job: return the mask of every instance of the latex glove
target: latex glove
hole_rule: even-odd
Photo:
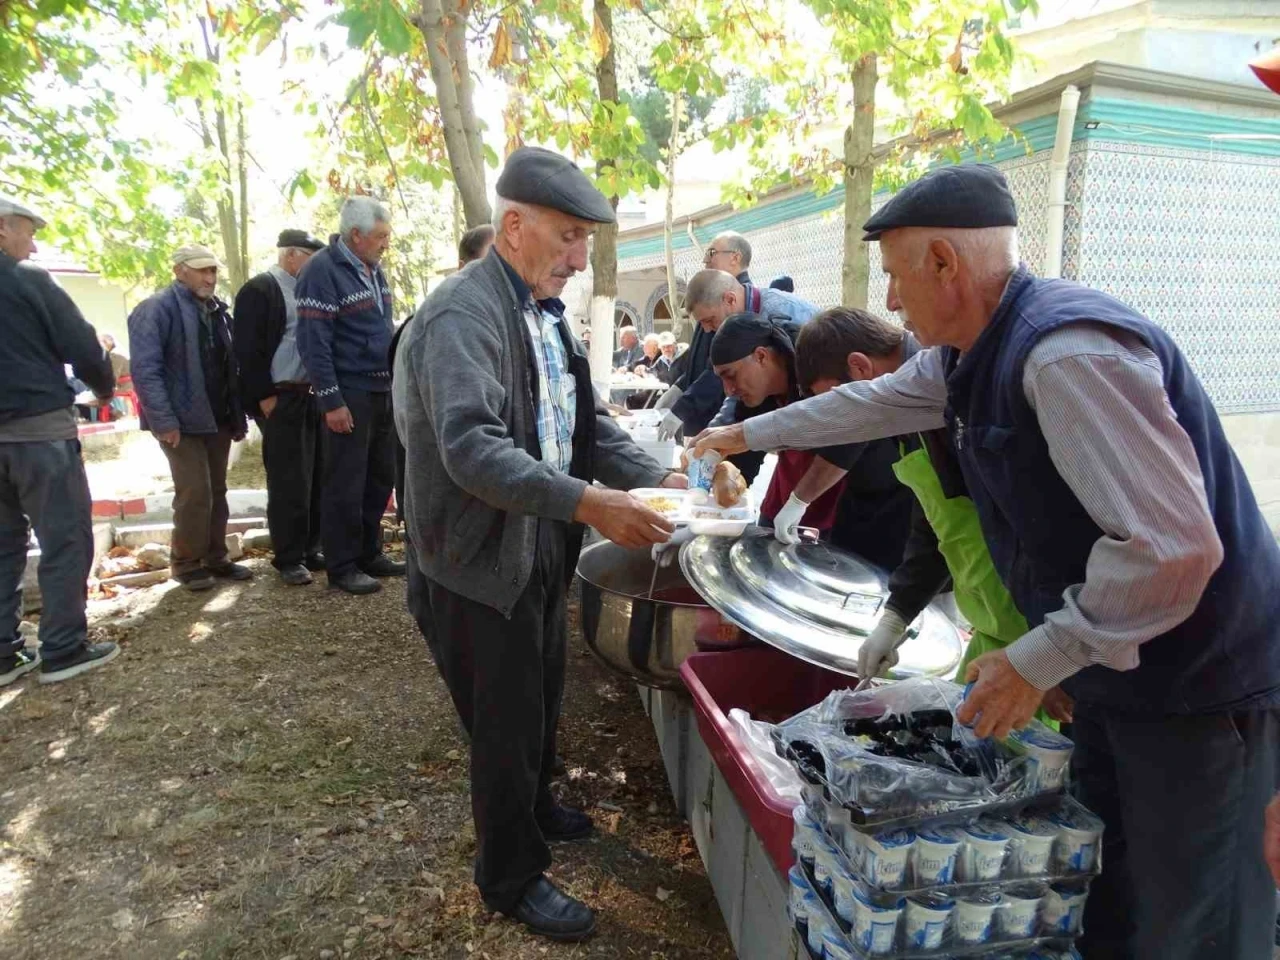
[[[683,427],[683,422],[674,412],[668,411],[664,418],[658,426],[658,437],[659,441],[663,441],[674,440],[676,436]]]
[[[878,624],[863,643],[858,653],[858,676],[863,679],[887,674],[887,671],[898,663],[897,647],[902,643],[908,624],[903,621],[902,617],[892,610],[886,609],[883,613]]]
[[[651,547],[651,557],[657,565],[664,568],[669,566],[678,553],[681,546],[693,539],[694,535],[688,526],[678,527],[666,542],[656,544]]]
[[[777,540],[785,544],[795,544],[800,542],[800,537],[797,529],[801,523],[810,505],[792,493],[785,504],[774,517],[774,534]]]
[[[670,386],[656,402],[653,406],[653,409],[663,410],[672,407],[683,395],[682,389],[676,386]]]

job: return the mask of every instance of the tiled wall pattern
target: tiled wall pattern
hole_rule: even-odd
[[[1222,412],[1280,411],[1280,161],[1212,150],[1197,151],[1092,141],[1073,144],[1069,163],[1062,274],[1122,298],[1173,334]],[[840,210],[766,228],[749,235],[755,252],[751,273],[762,284],[783,273],[793,277],[798,294],[824,307],[839,301],[843,219]],[[1021,252],[1024,260],[1036,271],[1043,268],[1049,152],[1043,151],[1002,164],[1019,207]],[[872,244],[869,304],[883,315],[886,290],[877,244]],[[676,272],[685,279],[702,266],[697,252],[687,248],[676,255]],[[620,271],[661,265],[661,256],[620,262]]]

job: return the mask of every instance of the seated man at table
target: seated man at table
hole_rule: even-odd
[[[890,570],[900,565],[910,530],[913,498],[909,490],[899,483],[892,469],[898,455],[896,440],[884,440],[826,447],[813,451],[781,451],[761,511],[760,524],[774,526],[779,538],[793,543],[796,526],[814,527],[834,544]],[[724,320],[711,345],[711,362],[728,398],[715,423],[737,423],[774,410],[802,398],[795,346],[803,325],[741,312]]]

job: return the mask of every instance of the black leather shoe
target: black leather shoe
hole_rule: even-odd
[[[303,564],[291,564],[280,568],[279,573],[281,579],[286,585],[295,586],[308,585],[314,581],[310,571]]]
[[[565,762],[562,757],[557,754],[553,759],[552,770],[552,774],[555,776],[563,776],[566,774],[567,770]]]
[[[596,925],[595,913],[583,903],[563,893],[543,874],[530,883],[518,903],[505,913],[535,933],[556,941],[573,942],[584,940],[594,933]]]
[[[583,812],[567,806],[557,805],[549,814],[538,817],[538,824],[546,842],[568,842],[586,839],[592,835],[594,828],[592,819]]]
[[[377,558],[360,566],[361,571],[372,577],[398,577],[405,576],[406,570],[406,563],[392,560],[384,554],[380,554]]]
[[[329,588],[338,589],[356,595],[365,595],[375,593],[381,589],[381,583],[357,569],[344,574],[335,576],[331,574],[328,578]]]
[[[214,577],[239,581],[246,581],[253,578],[253,571],[246,566],[231,561],[220,565],[209,565],[204,568]]]
[[[211,573],[203,568],[199,568],[185,573],[175,575],[173,579],[183,586],[187,590],[195,592],[211,589],[217,584]]]
[[[315,572],[323,572],[326,567],[326,558],[322,551],[311,555],[306,558],[303,565],[310,571]]]

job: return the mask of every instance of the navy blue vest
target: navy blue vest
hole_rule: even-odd
[[[1192,615],[1176,628],[1141,645],[1139,667],[1126,672],[1092,665],[1064,682],[1064,689],[1079,701],[1143,713],[1198,713],[1276,701],[1280,686],[1280,549],[1263,519],[1247,479],[1226,438],[1213,405],[1173,340],[1160,328],[1111,296],[1067,281],[1036,279],[1022,267],[1014,275],[989,325],[962,358],[954,348],[944,349],[948,392],[947,423],[994,562],[1021,611],[1033,627],[1064,605],[1063,590],[1085,581],[1087,558],[1101,531],[1054,467],[1036,416],[1022,388],[1024,363],[1033,346],[1047,333],[1072,322],[1104,323],[1136,334],[1159,357],[1164,373],[1164,386],[1179,422],[1194,445],[1224,557]]]

